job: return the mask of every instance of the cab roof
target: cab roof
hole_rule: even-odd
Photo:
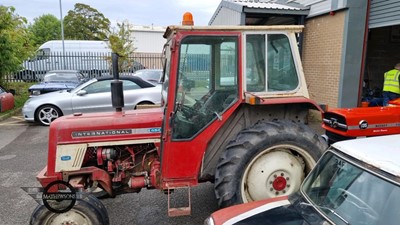
[[[239,32],[246,31],[285,31],[298,33],[302,32],[302,31],[304,27],[303,25],[279,25],[257,26],[178,26],[172,25],[174,26],[168,26],[163,36],[165,38],[169,37],[172,33],[179,31],[235,31]]]
[[[331,146],[340,151],[357,159],[373,166],[397,177],[400,177],[400,133],[395,135],[390,135],[357,139],[350,140],[338,142],[335,143]]]

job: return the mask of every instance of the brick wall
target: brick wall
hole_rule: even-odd
[[[305,24],[303,49],[302,56],[302,60],[305,76],[310,94],[310,98],[319,103],[323,103],[328,104],[330,108],[338,106],[338,95],[340,75],[343,36],[345,16],[345,11],[337,12],[334,16],[328,15],[324,15],[314,18],[308,19]]]

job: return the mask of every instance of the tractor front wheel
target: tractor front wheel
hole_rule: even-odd
[[[230,142],[223,153],[217,167],[215,178],[215,192],[220,207],[225,207],[242,203],[290,194],[298,191],[304,178],[314,166],[319,158],[327,147],[323,139],[306,125],[284,120],[282,121],[261,121],[251,127],[240,132],[235,139]]]
[[[87,195],[84,199],[77,199],[74,207],[70,210],[66,212],[62,213],[55,213],[48,210],[44,205],[40,205],[36,208],[32,214],[30,221],[30,225],[48,225],[71,224],[75,224],[98,225],[109,225],[109,221],[108,214],[103,204],[95,197],[91,195]]]

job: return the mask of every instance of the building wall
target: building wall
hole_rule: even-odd
[[[347,7],[347,1],[349,0],[293,0],[293,1],[303,5],[305,6],[309,6],[310,10],[308,16],[310,18],[322,15],[328,13],[332,11],[336,11]]]
[[[133,29],[134,47],[136,48],[135,52],[140,53],[161,53],[163,49],[163,47],[166,41],[163,37],[166,27],[146,26],[134,26]]]
[[[223,7],[219,9],[218,16],[216,17],[211,21],[210,20],[210,25],[241,25],[242,23],[242,14],[239,12],[235,10],[228,8]]]
[[[303,67],[308,87],[309,87],[310,98],[319,103],[323,103],[327,104],[331,107],[338,107],[338,96],[340,75],[342,56],[343,39],[345,15],[345,11],[340,11],[333,16],[325,15],[308,19],[305,24],[304,37],[303,51],[302,55]]]

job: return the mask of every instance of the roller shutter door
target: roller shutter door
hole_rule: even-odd
[[[371,0],[371,4],[369,22],[369,28],[376,28],[383,27],[387,26],[400,25],[400,1],[398,0]]]

